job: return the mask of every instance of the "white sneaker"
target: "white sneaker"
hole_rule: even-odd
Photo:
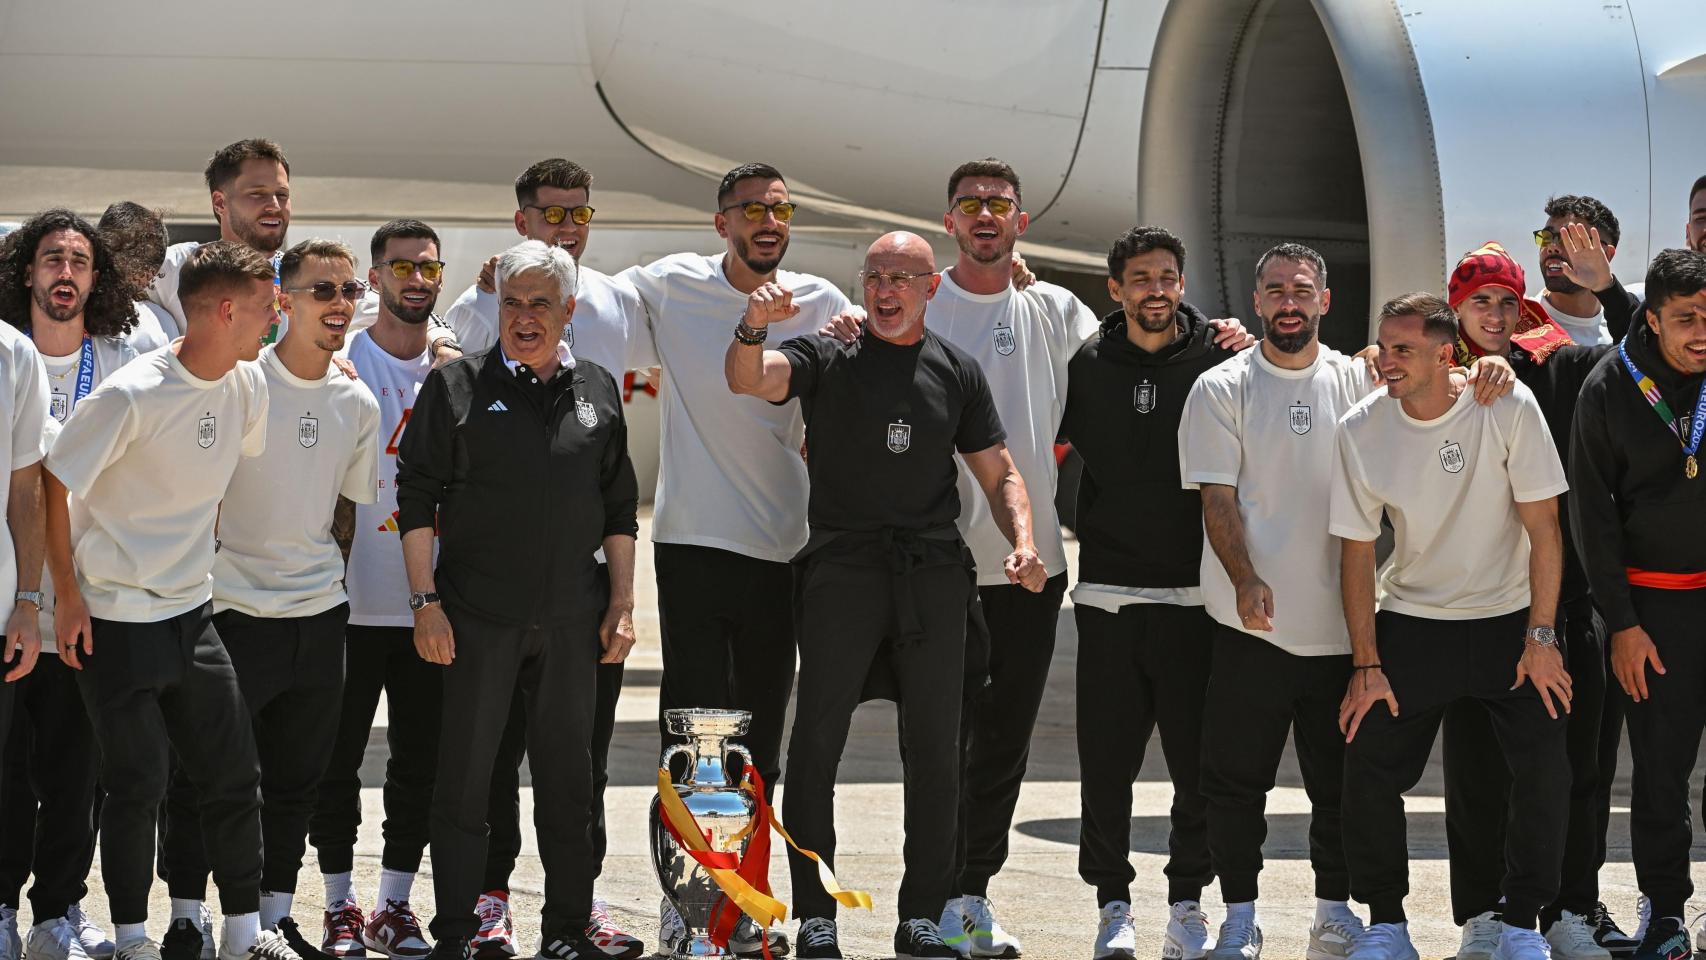
[[[1162,951],[1163,960],[1201,960],[1208,955],[1206,945],[1208,935],[1206,918],[1198,901],[1188,900],[1172,904],[1168,922],[1165,929]]]
[[[1093,956],[1093,960],[1136,960],[1135,928],[1128,903],[1123,901],[1113,901],[1100,909],[1097,934]],[[1163,946],[1163,958],[1174,958],[1175,954],[1169,953],[1170,941]]]
[[[1535,930],[1505,925],[1498,946],[1494,954],[1495,960],[1550,960],[1552,954],[1548,939]]]
[[[1350,956],[1351,960],[1419,960],[1419,955],[1410,938],[1406,923],[1384,923],[1368,926],[1354,944]]]
[[[1365,928],[1361,918],[1351,915],[1334,915],[1323,922],[1314,924],[1310,931],[1310,938],[1305,960],[1347,960],[1357,939],[1363,935]]]
[[[1022,955],[1021,943],[1001,927],[994,916],[992,903],[985,897],[967,895],[962,898],[964,921],[971,938],[970,956],[982,958],[1001,958],[1011,960]]]
[[[1565,910],[1546,932],[1544,938],[1549,945],[1551,955],[1559,960],[1610,960],[1611,952],[1594,940],[1594,928],[1589,922],[1587,917]]]
[[[971,936],[966,929],[963,898],[957,897],[946,901],[938,925],[938,930],[943,942],[962,957],[971,957]]]
[[[1639,944],[1645,937],[1651,918],[1652,906],[1650,898],[1643,894],[1638,897],[1637,908],[1637,915],[1638,919],[1637,926],[1631,937]]]
[[[74,928],[86,954],[93,960],[110,960],[115,951],[115,945],[108,937],[105,931],[82,911],[80,903],[74,903],[68,908],[67,919]]]
[[[1491,960],[1499,946],[1504,925],[1497,915],[1490,910],[1469,919],[1461,929],[1460,947],[1455,956],[1457,960]]]
[[[676,953],[678,947],[686,943],[689,933],[684,921],[668,899],[660,899],[659,916],[659,929],[660,953],[667,955]]]
[[[1227,919],[1220,925],[1215,947],[1208,955],[1211,960],[1257,960],[1261,955],[1263,940],[1262,931],[1253,919],[1240,916]]]
[[[22,943],[18,930],[16,909],[9,906],[0,906],[0,960],[20,960],[22,953]]]
[[[25,948],[25,960],[89,960],[77,937],[75,928],[64,917],[33,926],[30,930]]]

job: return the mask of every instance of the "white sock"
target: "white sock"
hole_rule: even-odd
[[[1327,900],[1318,898],[1315,913],[1315,925],[1320,926],[1333,919],[1352,919],[1356,916],[1345,901],[1339,901]]]
[[[383,910],[392,902],[405,903],[409,901],[415,876],[414,872],[405,872],[382,867],[380,876],[379,887],[375,910]]]
[[[131,943],[147,940],[146,923],[115,923],[115,944],[120,946]]]
[[[199,926],[203,904],[202,900],[178,898],[174,897],[170,899],[171,909],[171,920],[186,919]]]
[[[293,893],[272,893],[262,891],[260,902],[260,916],[262,928],[270,930],[276,929],[280,920],[290,916],[293,898]]]
[[[226,915],[223,919],[221,954],[228,956],[246,956],[259,937],[261,931],[259,912],[236,915]]]
[[[1256,923],[1255,901],[1246,902],[1225,904],[1226,914],[1226,920],[1231,921],[1237,919],[1249,920],[1252,924]]]
[[[325,887],[325,903],[328,908],[344,901],[354,901],[352,872],[333,873],[321,874]]]

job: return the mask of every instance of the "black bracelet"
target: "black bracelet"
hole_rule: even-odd
[[[763,344],[767,337],[768,328],[753,328],[746,324],[744,319],[738,323],[734,333],[735,340],[743,345],[753,346]]]
[[[1375,664],[1357,665],[1352,668],[1355,670],[1362,670],[1381,669],[1382,665],[1378,663]]]

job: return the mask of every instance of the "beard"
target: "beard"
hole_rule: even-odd
[[[73,284],[58,284],[45,288],[37,287],[33,292],[34,303],[51,319],[60,322],[67,322],[83,313],[88,297],[87,292],[80,290]],[[52,300],[51,293],[60,286],[70,286],[78,294],[75,302],[70,305],[61,305]]]
[[[1581,292],[1584,288],[1572,281],[1564,273],[1554,274],[1545,272],[1545,264],[1542,264],[1543,283],[1547,290],[1554,293],[1571,294]]]
[[[1168,313],[1160,317],[1152,317],[1149,312],[1144,309],[1141,303],[1135,309],[1127,310],[1127,317],[1136,323],[1140,329],[1147,333],[1161,333],[1177,327],[1177,304],[1169,303]]]
[[[778,268],[786,252],[789,242],[789,236],[780,234],[780,241],[773,256],[768,259],[757,259],[753,253],[751,238],[735,237],[735,251],[737,256],[749,269],[758,274],[769,274]]]
[[[431,317],[436,304],[436,296],[431,296],[426,303],[419,307],[410,306],[402,300],[401,296],[382,286],[380,291],[382,307],[400,320],[411,325],[425,324]]]
[[[258,224],[257,220],[243,220],[233,215],[230,219],[233,233],[246,245],[259,252],[267,254],[275,253],[284,246],[288,228],[288,219],[281,216],[282,228],[276,235],[264,231]]]
[[[1279,313],[1274,318],[1264,318],[1265,334],[1266,340],[1282,352],[1289,354],[1300,353],[1315,338],[1319,325],[1319,316],[1310,317],[1298,312]],[[1278,320],[1293,318],[1303,320],[1301,328],[1295,333],[1285,334],[1272,330],[1272,324]]]
[[[977,239],[968,233],[956,233],[956,240],[960,251],[975,261],[984,264],[992,264],[1010,260],[1016,237],[998,237],[996,251],[987,255],[979,253],[976,247]]]

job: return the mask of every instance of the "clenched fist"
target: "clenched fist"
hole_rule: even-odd
[[[772,281],[762,284],[749,295],[747,307],[743,319],[748,326],[757,329],[763,329],[772,323],[784,321],[799,314],[800,308],[792,303],[792,292]]]

